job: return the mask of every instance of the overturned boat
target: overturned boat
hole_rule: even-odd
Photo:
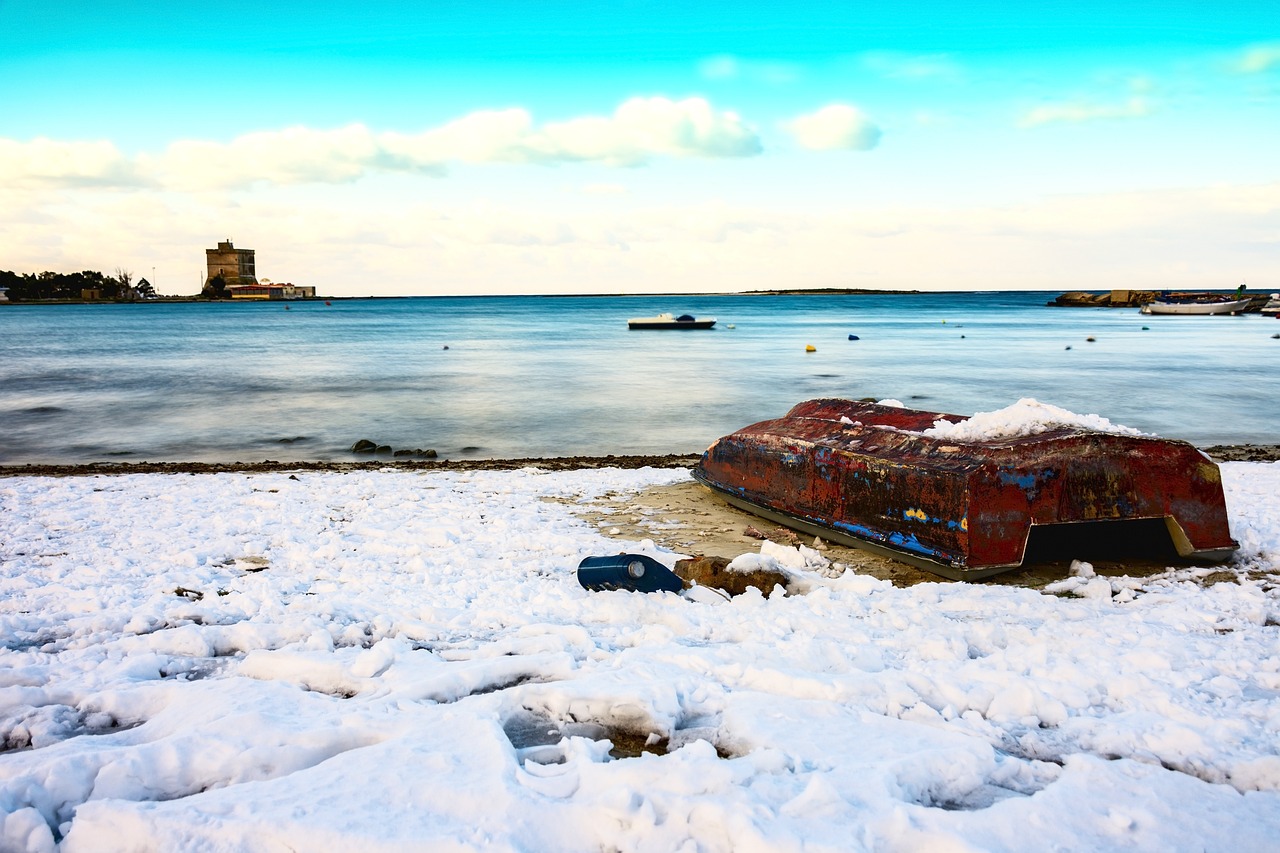
[[[733,505],[792,528],[896,558],[951,579],[972,581],[1017,568],[1053,543],[1069,557],[1087,557],[1098,543],[1118,545],[1125,556],[1143,556],[1149,542],[1155,556],[1210,561],[1226,560],[1239,545],[1230,536],[1218,466],[1190,444],[1133,433],[1120,434],[1074,425],[1051,425],[1035,434],[986,436],[947,428],[969,420],[961,416],[838,399],[817,399],[798,404],[783,417],[754,424],[717,440],[704,454],[693,475]]]

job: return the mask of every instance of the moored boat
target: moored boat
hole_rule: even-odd
[[[716,318],[699,318],[686,314],[676,316],[670,313],[663,313],[654,317],[632,318],[628,320],[628,328],[633,330],[640,329],[711,329],[716,323]]]
[[[1280,293],[1272,293],[1269,299],[1260,310],[1262,314],[1274,316],[1280,315]]]
[[[964,417],[846,400],[820,399],[797,404],[782,418],[760,422],[721,438],[708,449],[693,472],[696,479],[735,506],[806,533],[883,554],[951,579],[974,580],[1019,567],[1027,559],[1061,559],[1044,555],[1066,549],[1069,558],[1091,558],[1090,550],[1150,551],[1160,557],[1223,560],[1238,547],[1230,535],[1218,466],[1188,443],[1063,425],[1034,435],[965,440],[926,435],[942,421],[962,422]]]
[[[635,316],[627,321],[627,329],[708,329],[716,325],[716,318],[705,316],[701,317],[682,313],[679,317],[674,314],[660,314],[656,316]]]
[[[1158,299],[1143,305],[1140,310],[1141,313],[1151,315],[1205,315],[1236,314],[1245,310],[1251,303],[1253,299],[1232,299],[1197,301],[1166,300]]]

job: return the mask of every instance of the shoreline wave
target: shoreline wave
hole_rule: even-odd
[[[532,467],[555,471],[607,468],[629,469],[694,467],[701,458],[701,454],[658,454],[654,455],[623,455],[467,459],[402,459],[343,461],[278,461],[210,463],[200,462],[106,462],[71,464],[46,464],[0,465],[0,477],[125,475],[138,474],[194,474],[308,472],[378,472],[509,470]],[[1280,444],[1240,444],[1199,447],[1216,462],[1244,461],[1251,462],[1280,462]]]

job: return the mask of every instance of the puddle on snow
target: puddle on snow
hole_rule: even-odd
[[[1029,795],[1028,794],[998,785],[987,783],[965,792],[952,792],[948,795],[930,797],[926,796],[919,801],[920,805],[941,809],[945,811],[974,811],[988,808],[1003,800]]]
[[[6,720],[0,732],[0,755],[43,748],[77,737],[109,735],[135,728],[142,725],[146,720],[121,720],[104,712],[86,712],[71,706],[54,704],[34,708],[20,718]]]
[[[560,744],[565,738],[582,737],[597,741],[608,741],[613,745],[608,754],[614,759],[635,758],[644,754],[663,755],[674,751],[696,740],[706,740],[714,746],[719,757],[727,759],[738,755],[722,747],[715,738],[716,727],[700,725],[677,729],[670,737],[642,729],[614,727],[598,722],[560,721],[543,714],[525,710],[510,717],[504,724],[504,732],[514,748],[521,763],[527,760],[542,764],[560,764],[566,760]]]

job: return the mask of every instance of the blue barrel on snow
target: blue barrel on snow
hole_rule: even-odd
[[[680,592],[685,588],[682,580],[663,564],[648,556],[636,554],[619,554],[615,555],[586,557],[580,562],[577,572],[578,580],[583,587],[591,591],[622,590],[645,592]]]

